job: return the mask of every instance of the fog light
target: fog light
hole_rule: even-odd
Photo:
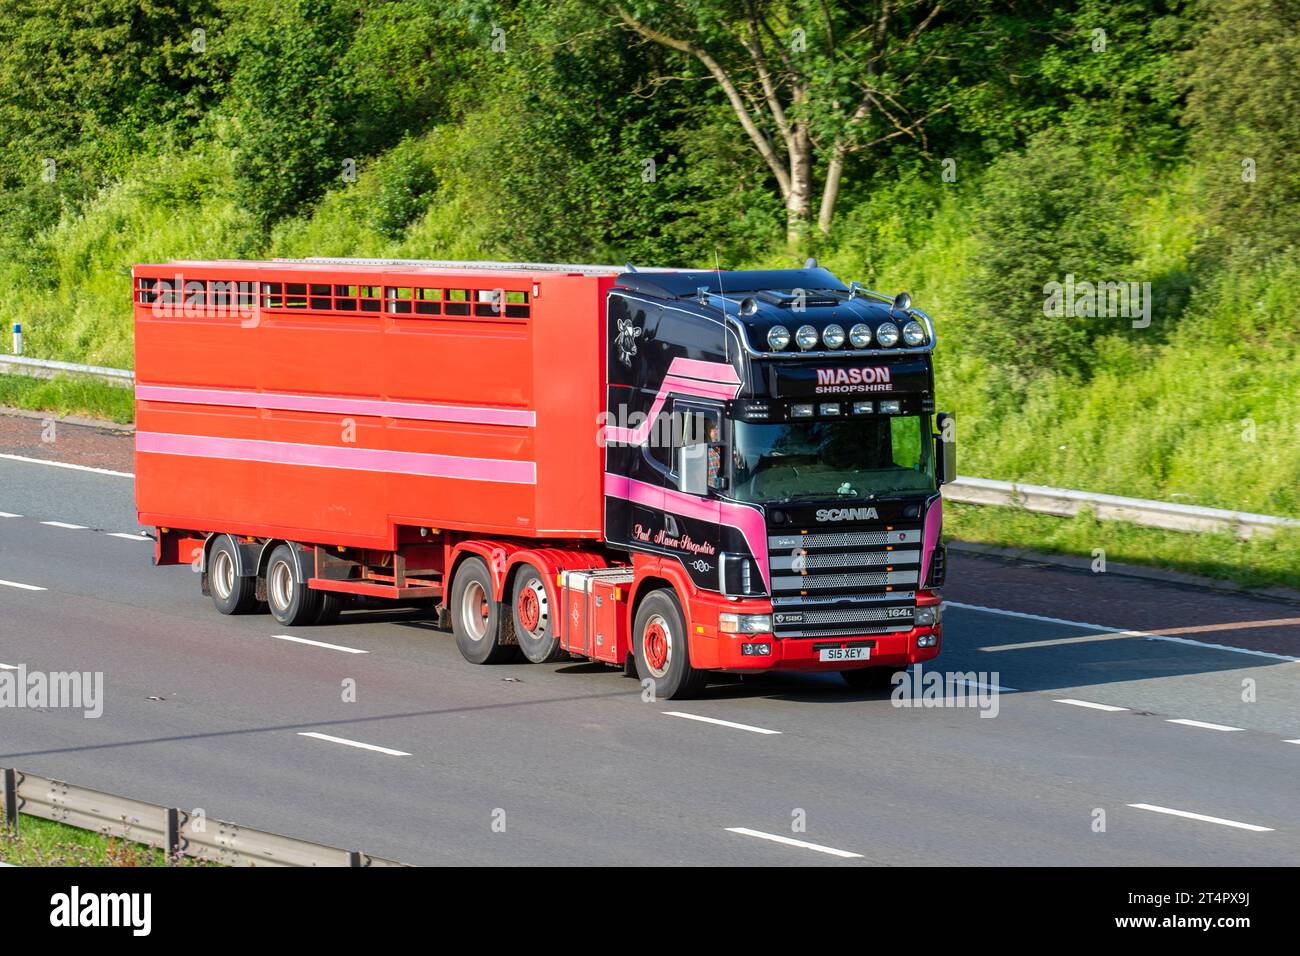
[[[824,403],[820,405],[820,414],[824,416],[835,416],[841,414],[841,407],[839,403]]]
[[[771,645],[767,643],[742,643],[741,647],[742,651],[742,656],[771,656]]]
[[[794,404],[790,406],[790,413],[791,417],[812,417],[814,413],[814,406],[811,404]]]
[[[899,414],[901,410],[901,405],[899,400],[887,400],[879,402],[879,410],[881,414]]]
[[[872,402],[867,401],[865,402],[855,402],[853,405],[853,414],[870,414],[874,411],[874,406]]]

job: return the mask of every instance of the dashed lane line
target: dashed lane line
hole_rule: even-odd
[[[753,837],[785,845],[814,851],[846,859],[855,858],[863,858],[861,854],[791,838],[786,836],[759,831],[744,827],[727,827],[727,832]]]
[[[297,735],[302,736],[393,756],[411,756],[410,753],[357,741],[315,732],[301,732]]]
[[[290,635],[271,635],[275,639],[352,654],[369,654],[367,650],[328,643]]]
[[[5,580],[0,580],[0,586],[4,586],[24,590],[38,592],[47,590],[46,588],[38,586],[17,582]]]
[[[1086,708],[1109,712],[1118,712],[1127,711],[1129,708],[1069,698],[1055,699],[1054,702]]]
[[[0,459],[30,464],[35,464],[104,475],[127,478],[135,478],[134,474],[106,469],[69,463],[28,457],[10,454],[0,454]]]
[[[682,712],[672,711],[665,711],[664,715],[687,719],[750,732],[765,735],[780,735],[781,731],[773,730],[725,720]]]
[[[1198,813],[1143,803],[1127,804],[1130,807],[1192,820],[1220,825],[1255,832],[1274,832],[1273,828],[1256,825]]]
[[[1202,729],[1224,732],[1242,732],[1243,728],[1234,727],[1190,719],[1180,718],[1166,720],[1170,723]]]

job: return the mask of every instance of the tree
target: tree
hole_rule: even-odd
[[[786,210],[788,244],[798,249],[810,239],[818,165],[822,176],[815,226],[822,235],[830,231],[848,160],[894,139],[922,139],[927,120],[952,106],[945,83],[930,76],[931,69],[956,52],[968,14],[948,12],[946,0],[877,0],[852,7],[827,0],[798,0],[786,3],[744,0],[738,17],[734,5],[718,0],[677,0],[655,3],[639,0],[606,7],[610,15],[645,39],[692,58],[719,87],[742,130],[769,169]]]

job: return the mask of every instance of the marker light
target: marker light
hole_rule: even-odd
[[[902,331],[904,341],[908,346],[913,347],[919,346],[925,344],[927,337],[926,332],[922,325],[914,320],[905,324]]]
[[[825,345],[831,349],[838,349],[844,344],[845,338],[845,334],[843,328],[837,324],[833,324],[828,326],[824,329],[822,338]]]
[[[810,325],[804,325],[799,328],[796,334],[796,341],[801,350],[807,350],[813,349],[817,344],[818,340],[818,334],[816,329]]]
[[[790,334],[787,328],[780,325],[771,328],[767,335],[767,340],[770,348],[776,351],[784,350],[788,345],[790,341]]]
[[[885,322],[878,327],[876,331],[876,337],[879,344],[886,348],[894,346],[899,341],[899,329],[893,322]]]
[[[791,417],[812,417],[814,413],[814,406],[811,404],[792,404],[790,408]]]
[[[853,326],[849,334],[851,344],[856,348],[865,348],[869,346],[872,338],[871,328],[862,322]]]

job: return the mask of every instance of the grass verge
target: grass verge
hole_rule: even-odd
[[[1230,581],[1248,587],[1282,586],[1300,590],[1300,532],[1282,529],[1270,536],[1241,540],[1229,533],[1188,533],[1144,527],[1121,521],[1099,521],[1090,511],[1069,519],[1033,513],[1020,508],[981,506],[944,503],[945,537],[969,542],[1096,558],[1099,548],[1107,562],[1147,566]]]
[[[0,404],[35,411],[47,411],[61,415],[82,415],[128,425],[134,420],[134,393],[133,388],[113,385],[96,380],[73,376],[59,376],[49,379],[10,374],[0,374]]]
[[[170,860],[164,852],[132,841],[21,814],[17,833],[0,825],[0,861],[19,866],[67,867],[150,867],[208,865],[188,858]]]

